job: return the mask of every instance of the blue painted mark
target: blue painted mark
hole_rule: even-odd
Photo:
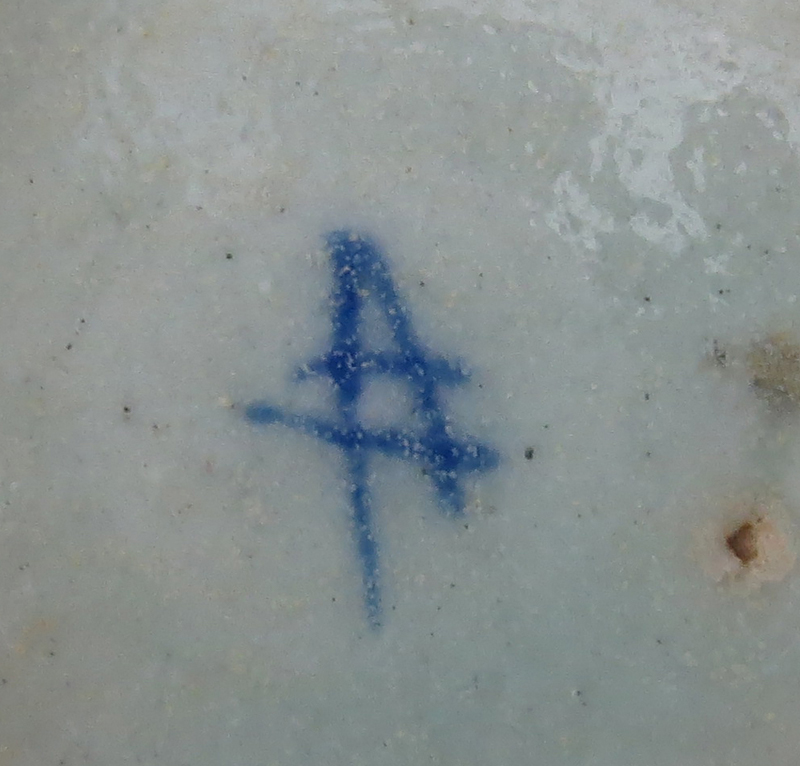
[[[418,463],[433,483],[442,510],[453,517],[463,513],[465,503],[463,474],[495,468],[500,456],[489,447],[471,439],[456,439],[450,419],[445,415],[439,400],[439,386],[461,384],[469,378],[462,366],[427,353],[415,334],[408,310],[401,301],[380,248],[370,238],[348,231],[336,231],[326,237],[335,281],[331,295],[332,327],[330,351],[298,369],[297,380],[320,376],[333,382],[337,414],[332,420],[307,414],[296,414],[262,401],[247,406],[246,417],[255,424],[282,424],[339,447],[345,457],[349,483],[350,502],[359,559],[361,564],[367,617],[373,628],[381,625],[381,602],[378,547],[374,532],[369,487],[369,457],[374,451]],[[390,428],[367,429],[359,422],[358,407],[368,378],[381,375],[396,377],[410,388],[414,411],[423,427],[417,431]],[[366,351],[362,337],[362,309],[369,298],[376,301],[393,339],[394,351]]]

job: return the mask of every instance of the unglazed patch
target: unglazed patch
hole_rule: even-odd
[[[747,357],[747,365],[752,384],[757,393],[773,406],[797,406],[800,402],[800,343],[787,332],[776,332],[754,343]]]

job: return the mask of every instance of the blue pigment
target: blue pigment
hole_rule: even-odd
[[[298,369],[297,378],[324,377],[332,383],[335,395],[335,417],[330,420],[312,415],[293,413],[265,402],[252,403],[246,410],[246,417],[255,424],[282,424],[339,447],[345,458],[354,531],[362,574],[367,618],[373,627],[380,626],[382,613],[379,574],[379,551],[374,531],[369,483],[369,457],[374,451],[417,463],[432,482],[442,512],[455,517],[464,513],[465,493],[462,482],[465,474],[492,469],[499,463],[499,455],[489,447],[471,439],[456,439],[451,421],[444,412],[439,399],[439,387],[465,383],[469,377],[462,366],[427,352],[416,336],[408,310],[399,296],[380,247],[368,237],[344,230],[331,233],[327,236],[334,281],[331,297],[331,344],[328,352]],[[415,431],[400,428],[368,429],[359,422],[358,405],[369,377],[389,375],[403,382],[410,390],[413,411],[423,426]],[[370,299],[375,301],[391,334],[394,350],[376,352],[365,350],[362,335],[362,307]]]

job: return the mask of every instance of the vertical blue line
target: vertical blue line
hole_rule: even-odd
[[[363,242],[344,234],[329,240],[334,270],[334,289],[332,293],[332,334],[329,373],[336,390],[338,407],[345,431],[351,435],[343,449],[346,455],[350,485],[353,532],[362,568],[365,606],[369,623],[374,629],[380,626],[381,607],[378,548],[374,531],[368,484],[368,456],[357,435],[360,431],[357,412],[358,402],[363,390],[363,364],[359,336],[359,322],[362,300],[359,290],[365,288],[360,283],[362,261],[371,255],[370,251],[363,252]]]
[[[349,471],[351,500],[353,515],[354,534],[359,558],[362,564],[362,575],[365,605],[368,621],[373,628],[380,628],[381,606],[381,598],[379,578],[379,559],[378,548],[373,528],[368,479],[367,455],[359,446],[347,450],[347,458]]]

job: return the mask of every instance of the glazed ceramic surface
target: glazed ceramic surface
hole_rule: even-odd
[[[0,423],[0,765],[9,766],[168,764],[175,766],[381,766],[435,764],[458,766],[789,766],[797,762],[800,676],[800,578],[795,563],[800,517],[800,161],[800,12],[784,3],[426,0],[374,2],[12,0],[0,9],[0,259]]]

